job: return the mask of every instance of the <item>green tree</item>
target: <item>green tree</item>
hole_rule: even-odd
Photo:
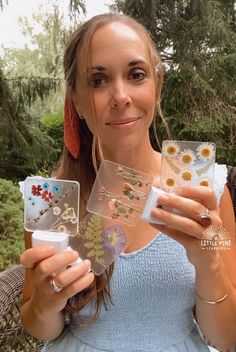
[[[27,112],[27,108],[34,100],[38,96],[44,97],[52,89],[56,89],[58,82],[57,80],[31,79],[16,78],[9,82],[4,76],[2,70],[0,70],[0,160],[0,177],[13,179],[24,178],[31,173],[35,173],[37,169],[43,166],[51,161],[56,159],[56,154],[53,146],[53,140],[43,132],[39,128],[36,123],[32,124],[31,116]]]
[[[210,140],[215,141],[218,147],[218,160],[228,163],[233,163],[236,150],[236,108],[235,104],[236,98],[236,52],[235,13],[233,0],[128,0],[124,1],[116,0],[116,5],[119,11],[132,16],[142,23],[149,29],[164,62],[166,71],[164,89],[162,99],[162,109],[171,129],[173,138],[191,140]],[[163,126],[158,126],[162,138],[166,137]]]
[[[18,261],[19,256],[23,250],[24,246],[23,233],[23,203],[22,196],[17,185],[15,185],[10,181],[0,179],[0,238],[1,242],[0,251],[0,272],[6,268],[16,264]]]
[[[53,14],[39,14],[34,16],[35,21],[41,24],[42,32],[35,34],[26,19],[20,19],[25,34],[30,35],[34,49],[26,47],[22,49],[7,49],[5,55],[0,63],[2,67],[0,71],[0,152],[0,177],[15,179],[23,178],[31,173],[37,173],[41,168],[48,170],[57,159],[60,153],[62,134],[60,123],[57,136],[55,123],[53,131],[39,121],[44,114],[52,114],[62,108],[63,100],[62,73],[62,57],[64,45],[70,31],[64,26],[57,6],[54,6]],[[74,17],[80,7],[85,12],[84,1],[70,1],[71,16]],[[0,6],[5,5],[0,0]]]
[[[28,43],[22,48],[5,48],[3,58],[5,73],[9,76],[15,76],[16,74],[20,76],[32,76],[36,77],[45,76],[63,78],[63,70],[62,59],[64,47],[70,31],[63,23],[63,16],[59,11],[58,7],[54,5],[52,13],[46,13],[42,11],[32,15],[33,22],[29,22],[29,18],[23,17],[18,19],[23,35],[28,38]],[[42,28],[40,32],[35,32],[34,29],[38,27]]]
[[[42,130],[46,132],[54,141],[55,145],[55,149],[57,153],[58,157],[61,153],[64,145],[64,138],[63,140],[64,134],[64,124],[63,113],[63,109],[61,109],[53,113],[45,115],[41,120],[42,126]]]

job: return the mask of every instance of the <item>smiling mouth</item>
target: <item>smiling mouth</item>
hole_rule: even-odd
[[[120,121],[114,121],[105,123],[106,125],[117,126],[125,125],[139,120],[142,117],[137,117],[139,118],[132,118]]]

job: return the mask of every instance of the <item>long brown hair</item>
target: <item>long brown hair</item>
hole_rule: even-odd
[[[92,18],[80,26],[72,35],[65,50],[64,59],[64,69],[66,85],[66,94],[67,98],[72,99],[72,95],[78,93],[80,89],[86,89],[86,93],[90,95],[91,111],[95,112],[92,94],[89,90],[88,86],[89,76],[89,71],[91,64],[90,47],[93,34],[101,27],[112,22],[121,22],[127,25],[137,32],[146,43],[149,53],[156,85],[156,103],[155,110],[161,117],[160,100],[161,92],[163,81],[163,70],[160,58],[156,51],[155,46],[146,28],[129,16],[113,14],[102,14]],[[101,161],[102,157],[99,148],[99,134],[92,134],[87,126],[86,121],[79,119],[79,127],[80,149],[78,159],[74,159],[65,146],[57,171],[57,178],[77,180],[80,184],[81,194],[81,207],[80,218],[86,214],[86,204],[93,184],[96,176],[96,171]],[[86,324],[96,321],[103,303],[106,309],[108,301],[112,302],[110,290],[110,280],[113,272],[114,264],[112,264],[102,275],[96,276],[94,282],[86,289],[75,296],[72,303],[68,303],[67,308],[71,313],[80,311],[91,299],[95,299],[96,306],[94,314]],[[82,87],[78,85],[78,77],[80,77],[80,82],[84,82]],[[94,113],[95,124],[99,130],[98,122]],[[154,127],[155,132],[155,119],[153,119]]]

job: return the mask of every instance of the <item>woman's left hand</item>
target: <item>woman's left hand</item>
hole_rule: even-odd
[[[164,195],[160,195],[158,199],[158,204],[172,208],[174,208],[184,214],[182,215],[178,215],[165,210],[158,208],[153,209],[151,213],[152,217],[165,223],[167,225],[160,225],[152,224],[152,226],[165,233],[177,241],[185,247],[188,259],[194,266],[204,265],[207,262],[214,262],[217,256],[217,251],[205,251],[201,246],[201,240],[204,232],[208,228],[200,224],[200,215],[205,214],[209,211],[212,227],[221,226],[222,222],[217,204],[217,200],[214,192],[209,188],[201,186],[186,186],[178,189],[175,194],[169,193]]]

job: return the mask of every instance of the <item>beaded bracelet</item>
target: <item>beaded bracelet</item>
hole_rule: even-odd
[[[204,302],[209,303],[207,304],[212,304],[212,305],[223,302],[227,297],[227,294],[226,294],[221,298],[215,301],[213,301],[205,299],[202,297],[195,291],[196,296],[201,300]]]

